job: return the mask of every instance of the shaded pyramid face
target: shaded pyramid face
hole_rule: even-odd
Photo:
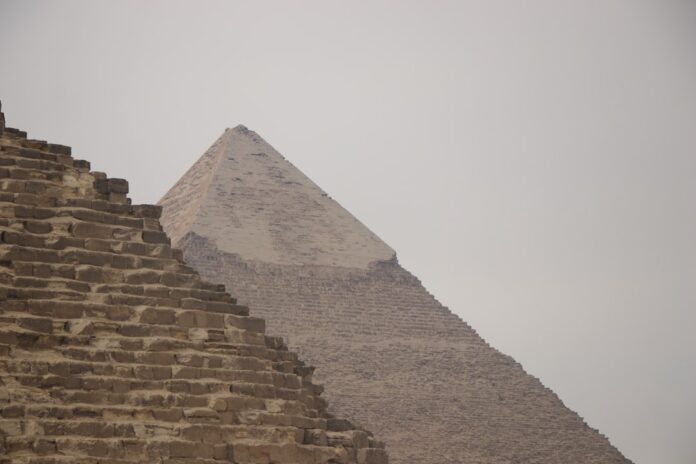
[[[332,411],[374,430],[386,442],[392,463],[468,464],[533,463],[558,464],[604,464],[629,462],[599,433],[591,428],[516,362],[488,345],[465,323],[436,301],[415,277],[398,265],[393,251],[252,131],[240,127],[226,131],[159,202],[164,207],[162,223],[182,248],[188,262],[207,278],[225,283],[240,300],[268,319],[268,332],[288,338],[290,346],[318,368],[314,375],[325,384]]]
[[[276,337],[266,336],[264,320],[253,316],[219,285],[208,283],[182,261],[181,251],[172,248],[158,221],[161,207],[129,204],[127,182],[90,171],[89,163],[71,158],[70,148],[26,138],[26,133],[6,128],[0,112],[0,464],[124,464],[145,463],[180,464],[232,463],[241,464],[386,464],[387,458],[382,444],[347,421],[327,415],[321,387],[311,382],[313,368],[307,366]]]

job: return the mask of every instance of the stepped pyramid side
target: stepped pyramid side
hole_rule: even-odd
[[[429,294],[419,280],[399,265],[392,250],[365,228],[357,227],[350,232],[358,246],[321,247],[321,260],[314,255],[295,255],[295,263],[245,251],[255,243],[226,240],[242,230],[255,234],[257,247],[274,246],[281,257],[284,246],[295,247],[296,231],[301,228],[303,243],[322,243],[329,224],[359,224],[358,220],[332,217],[334,212],[348,213],[311,183],[304,186],[284,182],[306,178],[252,131],[227,131],[212,149],[222,149],[205,198],[188,230],[178,229],[181,247],[188,262],[203,275],[227,283],[242,303],[249,304],[269,321],[268,332],[288,338],[290,347],[317,366],[316,377],[325,383],[332,411],[368,426],[386,441],[391,463],[460,464],[540,463],[547,464],[617,464],[630,462],[603,437],[511,358],[490,347],[478,334]],[[275,221],[250,217],[248,211],[283,211],[298,195],[287,190],[318,192],[302,206],[302,221],[298,225],[295,214],[282,215]],[[186,218],[172,202],[182,185],[193,185],[188,173],[161,201],[165,228],[176,227]],[[360,260],[345,259],[344,252],[360,252]],[[367,239],[380,241],[375,250],[362,245]]]
[[[29,139],[23,131],[6,128],[0,112],[0,464],[129,464],[138,463],[187,464],[223,463],[250,464],[387,464],[386,452],[373,435],[327,413],[321,387],[312,382],[313,368],[306,365],[279,338],[266,335],[264,320],[253,316],[220,286],[206,282],[182,261],[182,252],[172,247],[158,220],[161,207],[130,204],[127,181],[91,171],[89,162],[73,159],[69,147]]]

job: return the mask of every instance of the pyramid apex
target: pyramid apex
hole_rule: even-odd
[[[256,133],[241,125],[227,130],[159,202],[166,210],[161,222],[176,244],[190,232],[214,241],[219,249],[237,254],[245,258],[266,262],[293,264],[343,265],[355,268],[366,268],[374,261],[390,260],[395,252]]]
[[[227,131],[230,131],[242,133],[246,133],[251,132],[246,126],[242,124],[239,124],[233,128],[227,128]]]

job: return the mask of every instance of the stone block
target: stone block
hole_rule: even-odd
[[[0,417],[7,419],[19,418],[24,417],[25,413],[25,407],[22,405],[12,405],[8,406],[0,408]]]
[[[328,441],[327,436],[325,431],[320,429],[309,429],[305,430],[304,443],[317,446],[328,446]]]
[[[355,427],[349,421],[345,419],[335,418],[328,418],[327,421],[327,429],[330,431],[340,432],[347,431],[355,429]]]
[[[71,229],[72,233],[75,237],[85,238],[89,238],[112,239],[112,228],[100,224],[83,222],[79,222],[72,225]]]
[[[161,215],[162,211],[162,207],[158,205],[136,205],[132,207],[133,214],[137,217],[146,218],[150,218],[159,219]]]
[[[166,234],[166,233],[160,231],[144,230],[142,233],[142,238],[143,242],[147,243],[160,244],[165,244],[169,245],[170,241]]]
[[[171,310],[163,310],[152,308],[145,308],[140,314],[140,322],[144,324],[150,324],[173,325],[175,322],[175,312]]]
[[[183,418],[183,410],[179,408],[172,408],[170,409],[152,410],[152,415],[155,420],[169,422],[177,422]]]
[[[32,444],[32,449],[36,454],[41,455],[47,455],[52,454],[56,452],[57,448],[55,440],[52,440],[40,438],[35,440]]]
[[[22,318],[18,320],[19,326],[28,330],[44,333],[49,333],[49,334],[53,332],[53,323],[51,319],[37,318]]]
[[[94,187],[96,191],[102,194],[116,193],[119,194],[127,194],[129,189],[127,181],[123,179],[111,178],[112,179],[102,178],[97,178],[94,183]]]
[[[120,272],[110,269],[87,265],[80,265],[75,268],[76,273],[75,278],[81,281],[95,283],[118,283],[123,282],[123,276]]]
[[[35,234],[47,234],[51,232],[52,228],[50,223],[45,222],[29,221],[24,221],[24,227],[26,231]]]
[[[71,147],[58,144],[49,143],[46,148],[47,151],[51,153],[70,156],[71,154]]]

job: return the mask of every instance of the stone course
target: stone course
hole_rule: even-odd
[[[326,401],[320,396],[323,388],[312,381],[313,370],[288,349],[281,337],[267,336],[265,320],[254,316],[225,291],[224,286],[203,281],[195,270],[185,264],[180,250],[172,247],[159,222],[162,207],[130,204],[127,181],[90,170],[89,162],[73,159],[69,147],[27,138],[27,133],[6,127],[0,112],[0,463],[22,464],[231,463],[244,464],[326,464],[331,463],[380,464],[388,461],[384,447],[372,434],[328,413]]]
[[[517,362],[488,345],[474,330],[430,295],[419,280],[399,265],[392,250],[252,131],[240,127],[226,131],[160,202],[163,207],[163,227],[172,232],[188,263],[203,275],[225,283],[239,299],[267,320],[269,333],[286,337],[291,348],[318,368],[314,376],[326,385],[331,412],[368,427],[385,440],[392,464],[624,464],[629,462],[605,437],[592,428],[537,379],[527,374]],[[360,453],[380,462],[370,449]],[[269,248],[272,252],[260,253],[254,246]]]

